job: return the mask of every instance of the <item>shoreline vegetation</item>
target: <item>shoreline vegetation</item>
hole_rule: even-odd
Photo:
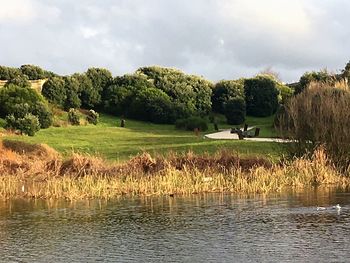
[[[312,158],[297,158],[291,161],[275,163],[263,158],[242,158],[232,151],[220,151],[213,154],[196,154],[189,152],[185,154],[170,153],[165,156],[152,156],[146,152],[122,163],[111,163],[97,157],[73,153],[70,157],[63,158],[60,154],[45,144],[29,144],[21,142],[3,141],[0,145],[0,198],[5,199],[15,198],[56,199],[64,198],[70,200],[99,198],[108,199],[124,195],[137,195],[141,196],[160,195],[176,195],[219,192],[244,194],[280,192],[284,189],[289,188],[299,189],[320,186],[336,186],[342,188],[350,188],[350,177],[337,171],[327,157],[324,149],[320,148],[313,154]]]

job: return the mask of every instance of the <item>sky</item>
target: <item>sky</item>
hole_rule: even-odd
[[[34,64],[63,75],[86,71],[90,67],[103,67],[109,69],[115,76],[130,73],[143,66],[155,65],[178,68],[187,73],[200,75],[212,81],[250,77],[268,69],[277,73],[283,82],[296,82],[305,71],[326,69],[333,72],[339,72],[350,59],[350,0],[344,0],[110,0],[0,0],[0,65],[18,67],[23,64]]]

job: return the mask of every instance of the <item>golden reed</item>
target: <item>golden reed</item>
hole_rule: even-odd
[[[341,187],[350,187],[350,178],[339,173],[328,160],[325,152],[322,148],[315,152],[311,159],[302,158],[286,163],[273,164],[266,160],[253,158],[247,159],[241,159],[235,154],[225,151],[219,152],[212,156],[207,154],[201,155],[195,155],[191,153],[180,155],[172,153],[165,157],[160,156],[155,158],[146,153],[139,155],[127,162],[120,164],[109,163],[97,157],[85,156],[78,154],[74,154],[64,161],[57,152],[45,145],[31,145],[20,142],[4,141],[0,144],[0,198],[39,198],[50,199],[65,198],[70,200],[96,198],[110,199],[124,194],[133,195],[161,195],[186,194],[210,192],[255,193],[279,192],[286,188],[301,188],[313,186],[335,185]]]

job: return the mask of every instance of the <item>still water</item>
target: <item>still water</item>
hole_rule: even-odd
[[[215,194],[167,197],[122,198],[110,201],[81,201],[77,202],[20,200],[0,201],[0,262],[7,262],[350,262],[350,192],[344,192],[333,189],[314,189],[302,192],[291,192],[282,194],[243,196]],[[331,207],[339,203],[342,208],[338,210]],[[317,210],[317,206],[324,206],[325,210]]]

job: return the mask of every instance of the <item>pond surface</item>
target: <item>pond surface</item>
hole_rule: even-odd
[[[188,262],[350,262],[350,192],[344,192],[333,189],[313,190],[296,193],[292,192],[281,194],[244,196],[215,194],[167,197],[122,198],[110,201],[78,201],[80,202],[22,200],[0,201],[0,262]],[[340,210],[331,207],[340,203]],[[324,206],[325,210],[317,210],[317,206]]]

